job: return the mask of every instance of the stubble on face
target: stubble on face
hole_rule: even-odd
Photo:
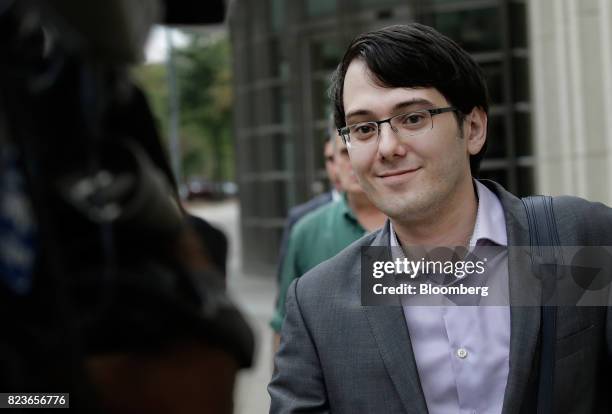
[[[378,148],[367,155],[353,151],[351,162],[362,186],[377,208],[393,219],[405,223],[429,221],[435,221],[436,217],[453,208],[460,208],[462,195],[471,183],[471,175],[469,171],[469,156],[461,129],[451,112],[434,117],[434,128],[423,135],[411,137],[403,142],[385,125],[384,137],[379,137]],[[364,109],[371,113],[346,122],[348,123],[384,119],[398,114],[392,110],[397,103],[420,99],[431,103],[430,107],[444,107],[449,105],[445,98],[434,88],[387,88],[372,82],[372,75],[363,62],[356,60],[350,65],[345,78],[345,88],[344,103],[347,114]],[[414,172],[387,180],[381,176],[390,171],[416,169]],[[416,106],[415,110],[424,108]]]
[[[453,150],[449,149],[443,162],[438,163],[423,161],[421,168],[410,181],[401,185],[390,187],[380,183],[378,178],[365,176],[360,180],[364,188],[379,209],[393,219],[403,223],[430,221],[435,221],[437,217],[441,216],[446,209],[459,207],[454,200],[459,198],[457,193],[465,188],[466,175],[461,173],[465,170],[465,160],[461,157],[460,148]],[[457,146],[462,147],[460,142],[463,138],[458,133],[452,138]]]

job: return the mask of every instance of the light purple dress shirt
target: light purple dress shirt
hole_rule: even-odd
[[[403,308],[421,384],[428,409],[430,414],[496,414],[501,413],[509,369],[510,326],[510,310],[508,306],[405,306]],[[508,246],[503,207],[497,197],[481,183],[475,181],[479,200],[475,226],[469,245],[491,244]],[[496,273],[493,283],[499,286],[508,286],[508,272],[506,267]],[[400,246],[391,224],[390,239],[391,246]],[[498,265],[505,266],[506,260],[499,260]]]

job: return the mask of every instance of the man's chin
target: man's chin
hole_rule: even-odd
[[[431,209],[423,201],[423,199],[416,194],[405,193],[399,194],[391,194],[388,192],[379,192],[373,197],[376,197],[374,203],[384,214],[394,220],[403,221],[422,218],[428,216]]]
[[[378,194],[373,197],[377,197],[373,199],[373,200],[378,209],[386,215],[391,218],[402,216],[407,209],[410,209],[410,205],[406,205],[406,200],[399,199],[393,196]]]

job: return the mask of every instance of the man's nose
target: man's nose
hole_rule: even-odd
[[[400,156],[404,156],[406,153],[405,143],[401,140],[396,131],[389,122],[379,124],[378,135],[379,133],[378,142],[378,152],[382,158],[388,159]]]

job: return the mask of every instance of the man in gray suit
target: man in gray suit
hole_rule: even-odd
[[[314,268],[289,287],[281,343],[275,362],[276,370],[269,388],[272,413],[535,413],[538,407],[543,313],[538,297],[541,287],[529,279],[530,261],[508,259],[492,281],[506,287],[511,305],[517,297],[533,297],[533,306],[406,306],[363,306],[361,278],[362,247],[377,246],[431,246],[529,246],[532,236],[523,202],[492,181],[474,180],[486,144],[488,103],[486,86],[480,67],[457,44],[427,26],[412,24],[385,28],[358,36],[350,45],[337,70],[333,87],[336,123],[347,145],[353,167],[370,199],[391,218],[382,229],[359,240],[333,258]],[[559,307],[552,325],[554,384],[551,394],[554,413],[611,413],[612,316],[608,307]],[[612,210],[606,206],[572,197],[553,198],[554,216],[561,246],[612,246]]]

